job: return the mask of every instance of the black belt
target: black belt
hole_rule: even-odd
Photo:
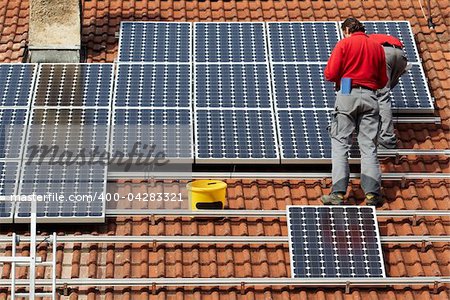
[[[376,92],[376,90],[371,88],[359,85],[353,85],[352,88],[359,88],[366,89],[371,91]]]
[[[390,47],[398,49],[403,50],[403,47],[401,47],[394,45],[386,43],[384,44],[383,45],[383,46],[388,47]]]

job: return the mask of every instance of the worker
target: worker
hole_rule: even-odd
[[[383,46],[386,58],[388,82],[386,86],[378,91],[378,97],[380,113],[380,122],[381,122],[378,140],[379,146],[378,144],[379,149],[391,149],[396,148],[397,141],[394,130],[392,115],[390,92],[397,84],[400,78],[412,65],[408,65],[407,58],[403,49],[404,47],[403,43],[397,38],[393,36],[384,34],[369,34],[370,39]]]
[[[382,205],[381,189],[381,175],[377,153],[377,143],[379,124],[379,105],[377,99],[376,91],[386,86],[388,80],[387,76],[385,55],[382,46],[371,39],[365,33],[365,26],[355,18],[348,18],[342,24],[342,28],[345,38],[338,42],[331,55],[324,72],[326,80],[335,82],[338,92],[329,130],[332,144],[332,189],[330,194],[322,197],[323,204],[338,205],[343,204],[349,181],[349,173],[348,154],[353,142],[353,134],[356,130],[361,156],[361,186],[365,193],[365,198],[367,205]]]

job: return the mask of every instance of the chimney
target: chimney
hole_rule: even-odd
[[[30,57],[30,61],[40,63],[46,62],[57,63],[76,63],[80,62],[81,35],[80,30],[81,26],[80,9],[80,4],[79,0],[30,0],[29,42]]]

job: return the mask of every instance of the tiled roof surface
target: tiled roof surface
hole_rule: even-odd
[[[88,62],[112,62],[116,58],[117,48],[116,33],[122,20],[214,21],[339,20],[352,16],[367,20],[407,20],[411,22],[418,47],[436,104],[443,125],[417,124],[402,124],[397,126],[402,148],[450,149],[450,7],[447,0],[431,1],[433,20],[438,25],[435,30],[430,30],[420,8],[419,1],[396,0],[382,1],[307,1],[281,0],[203,1],[93,0],[83,2],[83,16],[82,41],[86,49]],[[59,245],[57,256],[58,265],[57,270],[58,277],[69,278],[190,277],[277,277],[290,276],[288,245],[159,245],[155,248],[148,244],[65,244]],[[398,286],[375,289],[352,289],[349,295],[341,288],[308,289],[288,287],[246,287],[242,292],[240,287],[206,288],[164,288],[152,293],[151,287],[134,288],[78,289],[71,290],[69,299],[380,299],[450,299],[447,285],[436,290],[428,286],[419,285],[410,287]],[[158,217],[154,220],[138,217],[109,218],[107,224],[75,226],[71,225],[41,226],[42,233],[56,231],[60,234],[83,233],[119,235],[286,235],[286,219],[270,218],[231,218],[211,220],[202,219]],[[319,204],[319,196],[329,192],[330,182],[318,180],[293,181],[229,180],[227,207],[234,209],[284,209],[286,204]],[[450,276],[450,244],[434,243],[430,245],[384,245],[384,253],[388,276]],[[387,202],[381,209],[405,209],[450,210],[450,181],[436,180],[402,181],[383,182]],[[0,5],[0,62],[22,61],[27,41],[29,1],[1,0]],[[418,218],[414,223],[410,218],[380,218],[380,224],[382,235],[450,235],[450,220],[442,217]],[[411,156],[384,160],[382,165],[384,172],[450,172],[450,157]],[[143,191],[143,182],[126,180],[118,183],[116,191],[123,193]],[[363,197],[357,180],[353,180],[350,202],[360,204]],[[37,252],[46,257],[48,244],[42,243]],[[1,278],[10,277],[10,267],[1,269]],[[21,253],[28,255],[29,247],[22,244]],[[10,232],[12,227],[2,226],[0,233]],[[26,274],[26,269],[20,268],[18,274],[23,278]],[[38,276],[50,271],[39,268]],[[0,299],[5,299],[5,291],[0,289]],[[6,254],[11,254],[8,246]]]

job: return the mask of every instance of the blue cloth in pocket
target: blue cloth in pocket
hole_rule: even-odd
[[[341,93],[344,95],[349,95],[351,93],[352,87],[352,79],[350,78],[342,78],[341,81]]]

